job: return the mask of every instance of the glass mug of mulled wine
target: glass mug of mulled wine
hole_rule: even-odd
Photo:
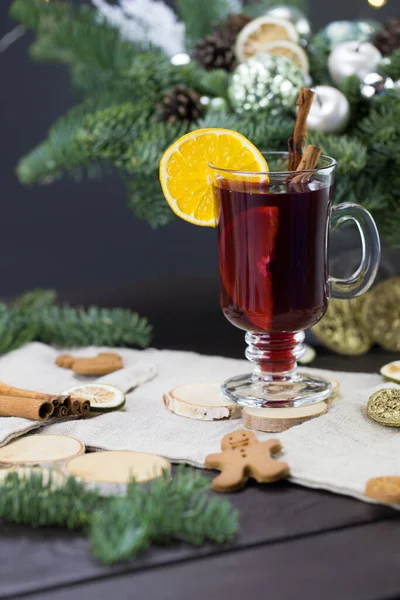
[[[232,378],[221,385],[224,397],[241,405],[256,407],[289,407],[306,405],[329,398],[332,384],[322,378],[299,373],[296,362],[303,352],[304,331],[315,325],[325,315],[330,297],[348,299],[365,293],[374,281],[380,261],[380,239],[375,223],[369,212],[360,206],[350,203],[332,206],[334,177],[337,164],[334,159],[324,156],[320,158],[316,168],[310,171],[288,172],[288,153],[264,153],[272,171],[264,174],[224,170],[210,164],[215,197],[219,207],[219,259],[221,286],[221,304],[224,315],[235,326],[246,331],[246,357],[255,364],[252,374]],[[356,224],[361,238],[362,253],[361,264],[355,273],[347,279],[338,279],[328,274],[328,232],[350,220]]]

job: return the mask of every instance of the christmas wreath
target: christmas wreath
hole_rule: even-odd
[[[23,184],[49,183],[67,173],[77,178],[104,174],[110,166],[117,167],[126,183],[129,208],[155,228],[175,218],[163,198],[157,175],[159,160],[164,150],[177,138],[190,130],[205,127],[225,127],[242,133],[260,148],[284,150],[294,125],[296,100],[300,86],[314,86],[318,94],[309,118],[310,140],[339,161],[335,201],[358,201],[371,211],[383,236],[393,245],[399,244],[400,200],[400,87],[400,19],[393,19],[384,26],[367,21],[340,21],[331,23],[313,36],[302,0],[275,7],[273,0],[262,0],[246,4],[238,0],[176,0],[179,17],[160,0],[120,0],[120,4],[112,5],[105,0],[92,0],[92,5],[75,6],[64,2],[37,0],[13,0],[10,16],[37,32],[30,54],[36,59],[58,61],[68,66],[74,86],[82,101],[53,125],[46,139],[21,160],[17,168],[18,177]]]

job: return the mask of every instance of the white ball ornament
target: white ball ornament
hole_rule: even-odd
[[[350,105],[345,95],[339,90],[333,87],[324,85],[313,88],[316,94],[309,113],[307,121],[308,128],[314,131],[318,131],[324,134],[336,133],[340,133],[346,129],[350,119]]]
[[[355,75],[361,80],[370,72],[376,71],[378,65],[382,59],[382,55],[378,49],[369,42],[350,41],[344,42],[336,46],[332,51],[328,59],[328,67],[330,75],[333,81],[338,85],[348,76]]]

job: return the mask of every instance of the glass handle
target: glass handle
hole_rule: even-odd
[[[332,207],[331,220],[331,229],[334,230],[349,221],[353,221],[356,225],[360,234],[361,240],[362,253],[361,262],[357,270],[348,279],[342,279],[333,277],[329,277],[331,296],[336,298],[349,299],[362,294],[368,290],[374,281],[379,266],[381,249],[379,234],[375,223],[370,213],[359,205],[351,203],[344,203]]]

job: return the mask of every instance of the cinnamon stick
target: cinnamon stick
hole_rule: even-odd
[[[296,170],[300,174],[293,177],[292,183],[305,183],[309,181],[311,173],[306,172],[305,174],[304,171],[313,171],[317,166],[322,150],[319,146],[311,145],[308,145]]]
[[[59,418],[63,418],[67,416],[69,411],[68,410],[66,406],[62,405],[59,406],[59,407],[54,410],[53,416]]]
[[[89,413],[90,409],[90,401],[88,400],[82,400],[81,403],[81,415],[84,416],[85,416]]]
[[[0,395],[0,416],[5,417],[20,417],[40,421],[45,421],[54,413],[54,407],[52,403],[44,400],[20,396],[12,396]]]
[[[307,88],[301,88],[297,101],[298,111],[293,136],[288,141],[289,160],[288,161],[288,171],[296,171],[302,158],[304,149],[307,141],[307,119],[315,94],[316,93]]]
[[[0,382],[0,395],[8,396],[21,397],[29,398],[53,403],[54,407],[56,407],[63,403],[68,396],[54,395],[35,391],[27,390],[15,387],[7,384],[3,382]]]

